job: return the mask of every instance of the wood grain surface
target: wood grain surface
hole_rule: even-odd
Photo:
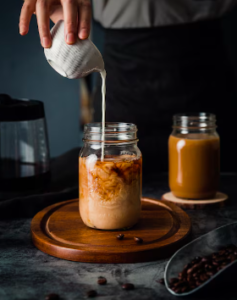
[[[38,213],[33,219],[31,225],[31,233],[33,242],[36,247],[47,254],[60,258],[73,261],[104,263],[127,263],[151,261],[163,258],[168,257],[186,242],[191,230],[191,222],[189,217],[182,209],[171,203],[148,198],[142,198],[142,213],[139,223],[129,230],[123,231],[105,231],[93,229],[85,226],[79,214],[78,199],[58,203],[48,207]],[[143,239],[143,244],[137,244],[134,240],[135,236]],[[124,240],[119,240],[115,237],[120,233],[124,234]]]
[[[204,209],[209,208],[207,209],[214,208],[218,208],[223,207],[226,203],[228,199],[228,197],[225,193],[217,192],[217,193],[214,199],[193,200],[189,199],[183,199],[175,197],[172,192],[171,192],[164,194],[161,199],[175,204],[183,209],[201,210]]]

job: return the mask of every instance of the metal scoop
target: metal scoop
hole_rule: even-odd
[[[188,264],[194,257],[199,257],[208,256],[231,244],[237,245],[237,222],[235,222],[230,224],[222,226],[194,240],[177,251],[171,258],[166,267],[165,272],[165,284],[169,292],[175,296],[181,297],[188,296],[197,292],[201,293],[201,290],[206,293],[208,292],[208,286],[210,286],[213,291],[211,283],[215,284],[215,282],[219,277],[222,283],[221,285],[227,285],[227,282],[224,283],[223,280],[228,278],[236,278],[236,266],[237,260],[232,261],[224,268],[220,270],[207,280],[195,288],[190,291],[181,293],[177,293],[172,290],[170,286],[170,279],[176,277],[178,273],[182,271],[184,266]],[[219,299],[228,299],[226,298],[218,298]],[[231,288],[231,282],[229,282],[230,286]],[[234,282],[234,289],[236,284]],[[232,273],[234,273],[234,277],[233,277]],[[217,293],[220,293],[219,289]],[[204,299],[202,296],[200,299]],[[216,298],[210,298],[213,299],[218,299]]]

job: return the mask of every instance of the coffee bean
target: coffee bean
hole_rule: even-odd
[[[226,249],[222,249],[224,250],[221,250],[217,253],[220,255],[225,255],[226,253]]]
[[[181,271],[178,275],[178,277],[180,280],[183,276],[183,273]]]
[[[211,277],[214,275],[214,272],[207,272],[206,274]]]
[[[193,281],[193,277],[194,276],[190,275],[188,277],[187,275],[187,280],[188,282]]]
[[[181,293],[181,288],[177,288],[173,291],[176,293]]]
[[[177,287],[180,283],[180,280],[178,281],[172,285],[174,286],[172,287]]]
[[[120,234],[118,235],[117,236],[118,241],[119,240],[123,240],[124,238],[124,234]]]
[[[222,264],[219,268],[220,270],[225,268],[226,267],[225,263],[223,266]]]
[[[200,286],[202,283],[202,281],[201,283],[198,279],[196,282],[196,286]]]
[[[180,280],[177,278],[171,278],[169,281],[170,284],[173,284],[178,282]]]
[[[133,290],[134,289],[134,285],[130,283],[127,283],[122,285],[122,289],[127,290]]]
[[[100,285],[104,285],[108,282],[107,281],[105,277],[101,277],[101,275],[98,279],[97,283]]]
[[[192,266],[193,265],[197,264],[200,260],[200,259],[201,258],[198,257],[194,258],[191,262]]]
[[[211,268],[213,267],[209,264],[205,264],[204,266],[205,270],[209,270],[207,269]]]
[[[228,257],[228,259],[232,262],[236,260],[237,258],[234,254],[230,254]]]
[[[165,285],[165,283],[164,278],[162,278],[158,280],[159,283],[163,285]]]
[[[199,263],[197,265],[196,263],[193,267],[193,269],[197,269],[204,264],[200,263],[202,264]]]
[[[189,263],[186,265],[185,264],[184,270],[187,270],[193,266]]]
[[[203,282],[207,281],[209,278],[210,277],[206,274],[201,274],[200,276],[200,280]]]
[[[190,288],[192,286],[196,286],[195,283],[195,281],[190,281],[189,284]]]
[[[199,266],[201,267],[197,270],[197,274],[203,273],[204,271],[204,267],[203,266]]]
[[[189,274],[197,272],[197,271],[200,266],[202,266],[202,262],[201,264],[197,264],[193,265],[193,267],[187,271],[187,274]]]
[[[227,259],[223,256],[219,256],[221,257],[218,257],[214,260],[219,263],[220,263],[226,260]]]
[[[60,298],[58,294],[52,293],[48,295],[45,297],[45,300],[59,300],[59,298]]]
[[[178,288],[182,287],[187,285],[187,283],[182,280],[173,285],[176,286]]]
[[[97,296],[97,292],[95,290],[91,290],[87,292],[87,296],[90,298],[96,297]]]
[[[210,258],[208,257],[203,257],[201,261],[204,263],[209,263],[210,262]]]
[[[182,271],[182,278],[186,278],[187,276],[187,270],[186,269]]]
[[[218,272],[224,268],[224,267],[219,266],[217,269]]]
[[[216,259],[218,256],[218,254],[217,253],[213,253],[212,255],[212,259]]]
[[[188,291],[189,289],[189,287],[188,286],[184,286],[181,290],[182,293],[184,293]]]
[[[192,275],[192,270],[189,270],[193,268],[191,268],[189,269],[188,269],[186,273],[187,273],[187,277]]]
[[[138,243],[143,243],[143,239],[139,237],[134,237],[134,240]]]
[[[193,268],[191,268],[187,270],[187,274],[189,274],[193,273]]]

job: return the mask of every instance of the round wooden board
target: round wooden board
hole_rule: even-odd
[[[175,197],[172,192],[168,192],[170,193],[167,193],[162,196],[162,200],[163,200],[174,203],[178,206],[184,209],[191,209],[198,210],[213,207],[218,207],[216,208],[222,207],[224,206],[228,197],[226,194],[219,192],[218,191],[214,199],[195,200],[183,199]]]
[[[174,204],[148,198],[142,198],[142,212],[140,222],[129,230],[121,232],[125,235],[123,240],[117,240],[116,236],[122,231],[105,231],[88,228],[82,221],[79,213],[78,204],[78,199],[58,203],[48,207],[38,213],[33,219],[31,225],[31,233],[33,242],[36,247],[42,251],[53,256],[67,260],[84,262],[105,263],[128,263],[152,261],[170,256],[173,253],[186,242],[191,230],[191,222],[189,216],[181,209]],[[143,244],[138,244],[133,240],[134,235],[143,238]]]

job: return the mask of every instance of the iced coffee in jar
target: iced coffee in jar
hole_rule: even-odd
[[[192,199],[209,199],[214,198],[218,189],[220,168],[220,141],[218,133],[216,131],[216,118],[214,114],[201,113],[196,114],[183,114],[175,115],[173,121],[173,131],[169,138],[169,185],[172,192],[177,198]]]
[[[93,228],[107,230],[126,229],[131,227],[137,223],[139,219],[141,211],[142,170],[142,158],[141,153],[137,145],[137,129],[134,124],[120,123],[105,123],[104,139],[102,136],[102,130],[101,123],[93,123],[85,126],[84,135],[84,144],[79,156],[79,208],[81,217],[86,226]]]

